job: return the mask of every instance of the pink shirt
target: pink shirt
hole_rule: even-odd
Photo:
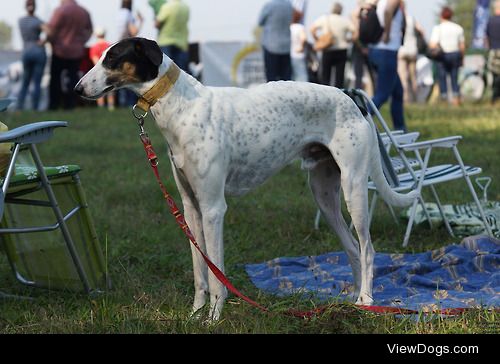
[[[70,0],[63,4],[56,9],[48,25],[50,29],[50,34],[49,41],[51,42],[54,54],[60,58],[69,59],[78,59],[83,57],[85,53],[85,45],[92,34],[92,24],[90,16],[88,12],[73,0]]]

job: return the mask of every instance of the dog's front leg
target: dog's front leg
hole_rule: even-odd
[[[201,206],[203,226],[208,256],[219,269],[224,273],[223,228],[223,221],[227,206],[223,198],[210,206]],[[227,295],[227,291],[223,284],[210,272],[208,277],[210,296],[210,320],[218,320],[220,316]]]
[[[189,184],[182,174],[177,171],[173,163],[172,168],[175,180],[182,199],[184,210],[184,214],[186,221],[198,244],[202,250],[206,253],[206,248],[203,229],[201,213],[198,209],[194,194]],[[206,304],[206,296],[208,292],[208,268],[201,255],[191,243],[191,246],[195,292],[193,306],[193,314],[195,314]]]
[[[208,292],[208,268],[201,255],[195,247],[191,244],[191,249],[193,266],[194,282],[194,286],[195,292],[193,306],[193,314],[195,314],[206,304],[206,296]],[[201,214],[196,208],[188,203],[184,203],[184,208],[186,221],[192,232],[199,246],[206,252],[202,223]]]

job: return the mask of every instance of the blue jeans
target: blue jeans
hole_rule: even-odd
[[[378,109],[391,98],[391,105],[390,109],[394,127],[395,130],[402,130],[406,131],[403,108],[403,102],[404,92],[402,84],[397,71],[398,60],[397,57],[397,51],[386,50],[371,48],[369,50],[369,60],[374,70],[377,74],[375,92],[373,102]]]
[[[291,58],[293,75],[293,80],[296,81],[304,82],[308,82],[308,76],[307,71],[306,60],[303,58]]]
[[[28,49],[23,52],[22,60],[23,64],[23,72],[22,87],[19,96],[17,107],[22,110],[24,107],[25,100],[29,89],[30,84],[33,80],[33,85],[32,106],[33,110],[38,110],[41,92],[41,83],[47,58],[44,48],[36,46]]]
[[[448,73],[450,75],[453,94],[454,97],[460,97],[460,88],[458,82],[458,71],[461,65],[462,61],[462,56],[460,52],[452,52],[450,53],[444,53],[442,61],[437,62],[437,67],[439,78],[439,85],[441,98],[446,99],[448,94],[447,77]]]
[[[177,66],[189,74],[189,53],[174,45],[170,45],[168,46],[162,46],[160,47],[163,53],[167,55]]]

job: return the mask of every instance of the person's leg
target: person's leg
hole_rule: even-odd
[[[177,53],[176,57],[177,63],[178,66],[187,73],[190,74],[189,67],[189,52],[185,51],[181,49],[177,48]]]
[[[27,95],[29,88],[30,83],[33,73],[34,64],[30,50],[24,52],[22,59],[23,67],[23,71],[22,86],[18,98],[17,108],[20,110],[24,109],[25,99]]]
[[[404,93],[404,102],[408,102],[410,98],[409,81],[408,83],[409,77],[409,75],[408,60],[406,56],[400,56],[402,57],[398,57],[398,73],[403,87]]]
[[[308,77],[306,63],[304,58],[293,58],[291,59],[292,65],[293,77],[292,77],[294,81],[304,82],[308,82]]]
[[[386,102],[387,102],[391,95],[396,81],[397,72],[395,72],[397,57],[390,57],[390,53],[397,53],[395,52],[370,48],[369,58],[371,63],[377,74],[377,81],[375,85],[374,95],[372,100],[377,108],[379,108]]]
[[[62,64],[62,59],[57,56],[53,54],[52,56],[50,73],[51,75],[50,79],[49,92],[49,110],[56,110],[59,108],[62,94],[61,85],[61,74],[63,69]]]
[[[332,65],[335,69],[335,80],[333,84],[336,88],[344,88],[345,72],[345,65],[347,61],[347,50],[336,50],[332,52]]]
[[[355,88],[358,89],[363,89],[364,63],[364,57],[361,50],[358,45],[354,45],[352,49],[352,61],[355,78]]]
[[[107,99],[107,105],[109,110],[111,111],[115,110],[115,105],[116,101],[115,98],[115,94],[116,93],[112,92],[108,94]]]
[[[412,57],[408,62],[409,84],[408,86],[409,88],[410,101],[413,102],[417,101],[417,94],[418,90],[417,79],[416,58],[417,57]]]
[[[492,102],[493,104],[499,101],[500,99],[500,74],[495,74],[494,72],[493,76],[493,80],[492,91],[493,91],[492,96]]]
[[[74,59],[69,59],[65,61],[66,67],[68,74],[68,81],[66,93],[66,100],[65,109],[75,109],[77,101],[76,99],[76,95],[73,90],[78,82],[79,78],[78,73],[81,62],[81,59],[72,60]]]
[[[404,117],[404,92],[402,84],[396,70],[396,78],[391,96],[391,116],[393,121],[394,129],[397,130],[402,130],[406,132],[406,127]]]
[[[41,48],[37,50],[36,56],[36,60],[34,65],[33,78],[34,83],[33,100],[33,110],[38,110],[40,102],[41,88],[41,84],[44,73],[47,57],[44,49]]]
[[[440,93],[440,97],[442,101],[447,101],[447,95],[448,91],[447,86],[447,69],[445,60],[443,57],[443,60],[436,62],[438,76],[438,80]]]
[[[279,66],[276,55],[263,48],[264,53],[265,69],[267,82],[275,81],[279,80]]]
[[[279,79],[287,81],[292,80],[292,67],[290,54],[285,54],[283,55],[279,55],[279,75],[280,73]]]
[[[370,60],[377,72],[377,81],[375,89],[375,93],[372,100],[376,107],[379,108],[392,96],[391,105],[391,115],[393,120],[394,128],[398,130],[406,130],[404,119],[403,108],[403,88],[397,70],[397,51],[370,49]]]
[[[321,58],[320,75],[320,80],[321,84],[328,85],[332,84],[331,83],[331,77],[332,65],[333,58],[332,51],[324,51]]]
[[[458,73],[461,63],[461,53],[458,52],[450,54],[450,71],[451,84],[453,95],[452,103],[455,105],[459,105],[461,101],[460,100],[460,87],[458,81]]]

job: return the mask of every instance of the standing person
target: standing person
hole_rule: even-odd
[[[402,8],[405,19],[405,32],[402,46],[400,48],[398,54],[398,69],[399,75],[402,81],[404,92],[404,102],[415,102],[417,97],[417,78],[416,65],[418,53],[417,38],[417,32],[423,33],[423,30],[412,15],[408,14],[404,1],[402,1]]]
[[[137,12],[137,19],[133,16],[132,9],[132,0],[122,0],[121,8],[118,12],[118,33],[118,41],[126,38],[133,37],[137,36],[142,27],[143,22],[143,18],[140,12]]]
[[[187,4],[181,0],[170,0],[162,6],[156,18],[156,26],[159,30],[158,43],[163,52],[177,64],[184,71],[189,72],[189,52],[188,54],[189,45],[188,40],[189,36],[188,23],[190,15],[190,10]]]
[[[373,86],[374,82],[373,73],[368,58],[368,47],[359,40],[360,28],[360,17],[362,11],[371,7],[376,6],[378,0],[358,0],[358,4],[351,14],[351,20],[355,30],[352,37],[353,47],[352,45],[351,60],[355,79],[355,83],[354,87],[357,89],[366,89],[366,86],[363,81],[366,66]]]
[[[43,23],[39,18],[35,16],[36,4],[35,0],[27,0],[25,5],[26,7],[27,15],[19,19],[19,26],[23,42],[23,52],[22,56],[23,68],[23,74],[22,87],[19,95],[17,107],[21,111],[24,107],[25,101],[29,88],[31,82],[33,81],[32,110],[38,110],[39,106],[41,91],[41,82],[43,75],[47,58],[45,50],[44,43],[40,38],[42,31]]]
[[[97,28],[94,33],[97,38],[96,42],[90,49],[90,58],[93,64],[97,64],[101,57],[103,53],[111,44],[105,39],[106,33],[104,28]],[[107,105],[109,110],[112,111],[115,109],[115,96],[113,92],[107,93]],[[104,107],[106,102],[105,96],[98,98],[97,103],[100,108]]]
[[[161,8],[166,2],[166,0],[148,0],[148,4],[149,4],[153,11],[155,16],[157,16]]]
[[[306,62],[305,46],[307,39],[307,37],[304,25],[300,23],[301,14],[297,12],[294,12],[293,17],[293,21],[290,26],[291,38],[291,48],[290,53],[292,65],[292,79],[295,81],[308,82],[308,75],[307,71]]]
[[[122,0],[121,7],[117,15],[118,20],[117,23],[117,28],[118,40],[137,36],[142,27],[143,22],[143,18],[140,12],[137,13],[137,21],[132,12],[132,8],[133,4],[132,0]],[[137,95],[133,91],[126,89],[119,89],[117,93],[120,106],[125,107],[133,106],[137,101]]]
[[[500,0],[496,0],[494,4],[493,13],[489,20],[487,27],[487,35],[486,44],[489,49],[488,68],[493,73],[492,98],[492,104],[495,104],[500,98]]]
[[[354,24],[348,19],[341,16],[344,7],[339,3],[334,3],[332,10],[332,14],[323,16],[316,20],[312,25],[310,30],[314,39],[318,40],[318,31],[321,30],[321,33],[332,32],[334,39],[334,44],[323,51],[322,55],[320,72],[321,83],[325,85],[331,85],[331,80],[332,68],[335,67],[335,79],[334,86],[340,88],[344,88],[345,72],[345,67],[347,60],[347,52],[352,36],[355,32]]]
[[[376,44],[369,47],[369,60],[377,75],[374,95],[372,101],[378,109],[391,98],[391,104],[390,108],[394,129],[406,131],[403,104],[403,87],[399,77],[397,68],[398,64],[398,51],[402,43],[403,13],[401,10],[401,0],[379,0],[377,7],[377,15],[380,23],[384,28],[381,40]]]
[[[50,87],[50,95],[49,110],[57,110],[61,104],[61,98],[65,109],[73,109],[76,105],[76,96],[73,92],[74,87],[78,81],[78,72],[80,64],[86,52],[85,45],[92,34],[92,23],[89,13],[82,7],[77,4],[75,0],[61,0],[60,5],[54,12],[50,21],[47,26],[47,33],[48,39],[52,46],[51,76]],[[69,82],[63,91],[61,73],[66,70]]]
[[[271,0],[265,4],[260,13],[258,21],[258,25],[263,28],[263,32],[261,42],[264,54],[264,58],[266,77],[267,81],[292,80],[292,69],[290,53],[291,45],[291,36],[290,25],[292,22],[294,10],[289,0]]]
[[[464,29],[459,25],[451,21],[453,14],[452,8],[447,7],[443,7],[441,13],[440,20],[440,24],[434,27],[432,31],[429,46],[432,49],[441,48],[443,52],[441,59],[437,63],[440,94],[441,100],[447,102],[448,98],[448,93],[447,76],[450,75],[453,96],[452,99],[452,104],[456,106],[461,104],[460,95],[460,88],[458,82],[458,73],[459,69],[462,65],[465,52],[465,46]]]

